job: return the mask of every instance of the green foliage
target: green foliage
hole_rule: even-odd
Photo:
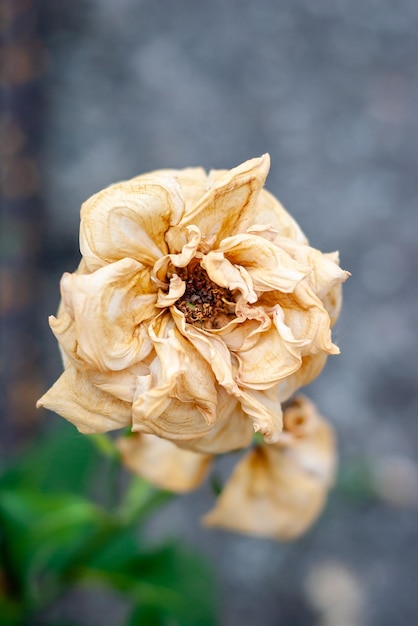
[[[26,452],[19,461],[0,474],[0,613],[2,626],[25,626],[35,623],[38,615],[73,585],[98,586],[110,588],[128,599],[132,608],[125,626],[210,626],[215,624],[213,583],[206,566],[202,560],[175,542],[153,547],[147,546],[141,527],[151,513],[163,505],[171,495],[155,489],[139,478],[133,478],[121,496],[118,486],[120,475],[117,454],[110,439],[91,438],[75,434],[73,429],[64,428],[60,434]],[[54,625],[42,620],[42,626]]]

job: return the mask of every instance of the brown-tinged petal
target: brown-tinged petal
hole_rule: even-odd
[[[179,448],[171,442],[152,435],[137,433],[130,436],[117,438],[116,444],[121,454],[123,463],[133,472],[148,480],[157,487],[171,491],[181,493],[195,489],[202,483],[206,476],[212,460],[211,456],[207,454],[200,454]]]
[[[218,398],[216,387],[216,381],[211,367],[203,357],[185,337],[176,329],[175,332],[176,337],[183,349],[187,360],[187,366],[178,374],[172,396],[184,403],[195,406],[209,425],[213,424],[217,420],[219,415]]]
[[[313,381],[321,372],[326,362],[328,354],[318,353],[317,354],[304,356],[302,358],[301,365],[299,369],[291,375],[279,382],[277,389],[279,401],[283,402],[289,399],[297,390]]]
[[[231,394],[238,396],[239,390],[233,377],[232,370],[231,355],[223,340],[203,330],[186,323],[183,313],[174,306],[171,309],[171,313],[178,329],[185,338],[190,341],[197,351],[210,366],[217,381],[221,385]]]
[[[250,275],[256,291],[269,291],[277,289],[282,292],[292,292],[297,284],[311,271],[310,267],[294,260],[287,251],[279,247],[260,236],[244,233],[223,239],[220,243],[218,249],[233,265],[244,267]],[[207,264],[215,252],[209,252],[205,260]]]
[[[64,274],[61,281],[62,297],[66,311],[74,321],[77,344],[76,351],[77,355],[92,367],[102,370],[121,370],[143,359],[149,351],[149,342],[145,342],[139,331],[140,323],[151,316],[155,310],[156,294],[145,292],[151,288],[148,274],[141,264],[131,259],[122,260],[103,267],[91,274]],[[70,332],[65,323],[51,319],[51,326],[60,342],[60,334]],[[61,325],[66,329],[60,333]]]
[[[146,396],[147,403],[146,408],[151,407],[151,410],[143,410],[139,416],[135,409],[135,403],[133,412],[134,422],[133,431],[151,434],[182,444],[201,437],[210,433],[213,427],[204,417],[196,404],[182,402],[173,397],[170,389],[163,395],[166,390],[160,387],[160,391],[151,386]],[[152,410],[151,400],[155,403],[156,409]],[[193,450],[199,450],[193,446]]]
[[[253,303],[257,301],[257,295],[254,290],[253,283],[250,275],[246,269],[242,266],[233,265],[225,256],[222,251],[212,251],[202,258],[201,265],[207,272],[210,279],[218,285],[232,291],[237,290],[241,292],[241,296],[246,302]]]
[[[275,244],[287,251],[290,256],[299,264],[303,264],[311,268],[311,270],[307,278],[310,286],[318,297],[322,300],[331,289],[347,280],[350,275],[350,273],[341,269],[339,265],[339,257],[338,252],[325,254],[316,249],[285,238],[279,238],[275,240]]]
[[[350,276],[350,272],[344,272],[345,274],[341,282],[333,285],[331,289],[324,294],[321,299],[330,317],[330,324],[332,328],[339,316],[342,304],[342,283]],[[334,252],[323,255],[326,257],[337,265],[339,264],[339,256],[338,252]]]
[[[271,319],[262,306],[254,306],[247,303],[244,298],[238,298],[235,307],[236,316],[224,326],[218,329],[211,329],[211,334],[221,337],[228,349],[233,352],[237,352],[243,350],[247,350],[255,346],[259,338],[260,333],[266,332],[271,326]]]
[[[285,324],[290,327],[295,338],[302,339],[309,339],[310,343],[303,350],[302,354],[314,354],[318,352],[324,352],[328,354],[339,354],[339,348],[332,342],[331,333],[330,318],[321,301],[316,295],[309,285],[307,281],[303,281],[296,286],[293,296],[282,299],[281,305],[285,315]]]
[[[286,443],[289,439],[283,438],[283,444],[257,446],[239,462],[225,486],[214,508],[203,520],[206,524],[244,533],[281,540],[289,540],[298,537],[316,520],[324,505],[328,489],[333,480],[335,463],[335,444],[332,430],[320,416],[304,413],[306,408],[302,403],[299,407],[305,421],[305,431],[294,434],[301,419],[291,418],[290,445]],[[286,413],[284,419],[286,425]]]
[[[257,198],[264,184],[269,169],[270,161],[268,154],[261,157],[247,161],[237,167],[230,170],[214,170],[209,173],[208,182],[208,191],[195,205],[191,210],[186,212],[179,225],[194,224],[198,226],[204,238],[216,237],[215,241],[219,241],[226,236],[238,232],[242,232],[254,222],[255,210]]]
[[[252,225],[250,225],[248,232],[251,232],[252,226],[257,224],[266,226],[277,233],[279,236],[284,237],[307,244],[308,240],[297,223],[289,214],[275,197],[265,189],[262,189],[258,197],[256,207],[256,217]]]
[[[167,293],[161,289],[159,290],[156,305],[159,308],[165,308],[169,307],[175,303],[185,292],[186,288],[186,283],[177,275],[175,273],[169,282],[169,289]]]
[[[85,372],[89,378],[90,382],[100,389],[126,402],[132,403],[139,392],[138,388],[144,389],[144,381],[151,379],[149,366],[142,362],[140,362],[125,370],[117,371],[107,371],[105,372],[92,369]]]
[[[37,407],[44,407],[59,414],[75,425],[79,431],[86,434],[91,433],[100,433],[128,426],[131,422],[131,405],[118,399],[94,386],[86,375],[70,365],[57,381],[37,403]]]
[[[270,319],[266,315],[268,322],[264,325],[263,321],[256,319],[235,318],[223,327],[219,329],[210,329],[211,334],[217,335],[220,337],[231,352],[238,352],[242,350],[247,350],[255,346],[259,338],[260,333],[265,332],[270,327],[271,323]]]
[[[274,443],[279,440],[283,427],[281,406],[278,398],[276,386],[262,391],[250,389],[240,390],[240,399],[241,405],[244,411],[251,419],[253,423],[253,428],[255,432],[259,432],[264,436],[264,440],[268,443]]]
[[[298,342],[289,341],[281,336],[275,326],[271,326],[268,330],[260,335],[256,344],[248,350],[240,350],[236,354],[239,363],[237,381],[240,386],[252,389],[267,389],[278,383],[279,381],[297,371],[301,363],[301,348]]]
[[[303,396],[297,396],[283,414],[284,433],[291,435],[288,439],[283,439],[283,444],[279,441],[278,446],[282,445],[286,455],[306,471],[322,482],[325,487],[330,487],[334,481],[336,469],[336,445],[334,432],[331,426],[318,412],[314,404]]]
[[[200,167],[190,167],[182,169],[162,169],[153,171],[152,176],[159,179],[160,177],[174,179],[181,189],[186,214],[192,210],[205,194],[208,189],[208,175],[205,169]]]
[[[85,261],[91,272],[107,263],[111,263],[127,257],[137,260],[151,267],[156,260],[169,252],[165,239],[166,232],[180,221],[184,210],[184,203],[180,187],[173,177],[160,177],[150,174],[111,186],[96,194],[84,203],[81,209],[80,248]]]
[[[203,518],[204,524],[250,535],[280,540],[288,540],[297,538],[310,526],[323,508],[325,497],[323,486],[313,477],[290,462],[278,451],[273,452],[265,446],[255,448],[239,462],[219,498],[214,509]]]
[[[221,454],[248,447],[254,434],[253,425],[251,420],[244,412],[239,401],[234,397],[229,394],[221,387],[217,385],[217,400],[216,404],[217,412],[217,417],[216,421],[208,432],[200,436],[188,439],[183,441],[177,439],[177,444],[184,448],[203,453],[216,454]]]
[[[155,420],[171,404],[170,396],[174,389],[178,375],[185,370],[187,363],[186,355],[174,332],[174,325],[169,314],[165,313],[156,318],[148,327],[148,333],[153,345],[156,355],[155,359],[150,363],[150,375],[143,379],[144,385],[138,385],[132,408],[133,424],[132,431],[138,431],[144,430],[140,425],[148,420]]]
[[[180,252],[176,254],[169,254],[161,258],[154,264],[153,273],[153,278],[160,286],[166,286],[167,280],[167,271],[169,267],[186,267],[195,256],[201,240],[201,235],[200,231],[197,227],[192,225],[183,229],[185,238],[182,237],[182,246]]]

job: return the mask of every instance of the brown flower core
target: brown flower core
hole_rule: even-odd
[[[186,284],[186,289],[184,294],[175,303],[176,307],[183,312],[187,323],[198,324],[208,328],[219,328],[225,325],[229,320],[229,316],[234,308],[233,304],[234,300],[232,292],[226,288],[221,287],[209,279],[206,271],[198,263],[182,268],[175,268],[175,272]]]

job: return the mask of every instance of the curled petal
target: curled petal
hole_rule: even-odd
[[[77,356],[91,366],[100,370],[121,370],[143,359],[149,351],[149,342],[145,342],[139,330],[140,323],[155,312],[156,294],[141,292],[151,288],[141,264],[131,259],[122,260],[102,268],[91,274],[64,274],[61,281],[61,291],[65,310],[74,322],[75,327],[73,335],[76,340],[76,349]],[[64,342],[69,340],[68,319],[61,321],[52,318],[50,324],[59,341],[62,334]]]
[[[310,343],[304,350],[303,354],[314,354],[318,352],[323,352],[329,354],[339,354],[339,348],[331,341],[331,331],[330,318],[321,301],[306,282],[304,280],[296,286],[294,294],[283,303],[282,307],[285,315],[286,325],[290,327],[294,336],[301,339],[309,339]]]
[[[318,412],[314,404],[303,396],[297,396],[285,411],[283,417],[284,433],[291,436],[283,440],[283,444],[279,441],[278,446],[282,445],[287,457],[311,475],[316,477],[327,489],[333,484],[336,471],[336,446],[334,432],[330,425]]]
[[[37,407],[44,407],[59,414],[71,422],[83,433],[100,433],[128,426],[131,421],[131,404],[122,401],[99,389],[91,383],[88,377],[74,367],[70,365],[57,381],[37,403]]]
[[[150,368],[153,374],[152,383],[146,393],[138,394],[134,402],[134,430],[154,433],[159,436],[174,440],[187,440],[208,433],[212,425],[218,418],[218,396],[211,367],[193,346],[179,332],[174,326],[170,316],[166,315],[158,331],[150,329],[150,336],[156,342],[155,347],[157,358]]]
[[[239,462],[221,494],[214,509],[203,518],[206,524],[249,534],[281,540],[289,540],[298,537],[316,520],[324,505],[328,489],[333,480],[335,461],[335,445],[332,431],[323,420],[316,415],[308,431],[296,438],[290,439],[292,445],[281,444],[257,446]],[[307,422],[311,421],[312,416],[305,416]],[[302,404],[298,409],[305,410]]]
[[[266,316],[267,320],[265,324],[264,321],[255,319],[244,319],[236,318],[220,329],[211,329],[211,333],[220,336],[228,348],[232,352],[238,352],[247,350],[253,348],[256,344],[259,338],[260,333],[265,332],[271,325],[270,319]]]
[[[229,452],[247,447],[250,443],[254,433],[252,421],[244,412],[239,402],[228,394],[222,387],[219,386],[217,400],[217,418],[216,422],[208,432],[202,436],[189,439],[186,441],[178,441],[178,445],[197,452],[213,454],[220,454]]]
[[[208,175],[205,169],[200,167],[189,167],[182,169],[162,169],[152,172],[153,178],[167,178],[175,180],[181,189],[186,214],[193,210],[197,204],[205,194],[208,188]]]
[[[153,343],[156,357],[150,365],[151,374],[144,379],[144,385],[138,386],[132,407],[133,431],[142,431],[141,423],[151,419],[156,419],[171,404],[170,395],[173,391],[176,383],[177,376],[185,370],[187,362],[183,349],[175,335],[172,321],[169,315],[165,314],[156,319],[148,328],[148,333]]]
[[[172,305],[184,294],[186,289],[186,285],[184,281],[180,277],[175,274],[170,280],[168,293],[161,290],[159,290],[157,299],[156,306],[160,308],[166,308]]]
[[[207,454],[200,454],[179,448],[171,442],[152,435],[136,433],[128,437],[122,437],[117,440],[116,444],[121,454],[123,463],[133,472],[146,479],[159,488],[181,493],[195,489],[202,483],[206,476],[212,460],[211,456]]]
[[[183,243],[180,253],[174,254],[169,254],[159,259],[155,264],[153,270],[153,277],[162,287],[167,281],[167,271],[170,266],[179,267],[186,267],[195,256],[199,245],[201,241],[201,234],[199,229],[195,226],[189,226],[182,230],[184,230],[186,234],[186,243]]]
[[[316,354],[303,356],[301,362],[300,368],[295,372],[281,381],[279,383],[277,387],[278,398],[280,402],[284,402],[290,398],[297,390],[313,381],[321,372],[327,360],[327,354],[318,353]]]
[[[262,189],[257,199],[256,212],[256,221],[249,227],[248,232],[251,232],[253,225],[263,225],[264,229],[259,230],[258,234],[264,236],[266,226],[271,232],[273,231],[279,236],[288,238],[306,244],[309,242],[296,222],[273,195],[265,189]],[[265,238],[270,239],[270,234]]]
[[[310,271],[310,267],[294,261],[287,251],[259,236],[245,233],[226,238],[220,242],[219,249],[233,265],[245,267],[251,277],[255,291],[270,291],[276,289],[284,293],[293,291],[295,287]],[[207,257],[215,253],[210,251]]]
[[[340,284],[346,281],[350,274],[339,266],[339,257],[338,252],[325,254],[316,249],[285,238],[277,238],[275,241],[276,245],[287,251],[290,256],[298,263],[303,264],[311,268],[308,278],[309,285],[318,297],[322,300],[331,289]]]
[[[301,349],[297,342],[287,341],[282,338],[274,325],[270,329],[260,335],[256,344],[248,350],[240,350],[236,354],[239,363],[237,381],[240,386],[253,389],[266,389],[276,384],[299,369],[301,361]]]
[[[244,411],[251,419],[253,423],[253,428],[255,432],[259,432],[264,436],[264,440],[268,443],[274,443],[279,440],[283,426],[281,405],[278,399],[276,386],[263,391],[253,390],[241,390],[240,397],[241,404]]]
[[[205,238],[215,237],[214,242],[219,241],[226,236],[238,232],[242,232],[254,222],[255,208],[258,196],[263,186],[269,170],[270,162],[269,155],[265,154],[261,158],[252,159],[231,170],[219,170],[210,172],[208,179],[208,191],[194,206],[191,210],[186,212],[179,225],[196,224]]]
[[[184,337],[190,341],[197,351],[210,366],[215,377],[218,383],[230,393],[237,396],[240,392],[233,377],[232,370],[231,355],[224,342],[219,338],[193,326],[190,324],[186,324],[184,316],[178,309],[172,307],[171,312],[177,327]]]
[[[161,411],[161,406],[158,407],[158,411],[149,411],[141,415],[141,419],[134,422],[133,431],[151,434],[174,442],[179,445],[187,447],[188,442],[207,435],[213,427],[204,417],[195,403],[185,403],[173,398],[169,391],[164,398],[165,402]],[[190,449],[200,451],[197,447],[191,446]],[[150,393],[154,390],[150,389]]]
[[[300,348],[310,344],[310,339],[296,339],[293,334],[291,328],[285,324],[285,319],[283,309],[277,304],[273,309],[273,318],[275,326],[282,340],[289,344],[293,344],[294,348]]]
[[[103,391],[112,395],[126,402],[132,403],[134,399],[139,393],[139,388],[144,391],[144,381],[151,378],[149,366],[142,362],[134,365],[126,370],[116,371],[110,371],[102,372],[98,370],[88,370],[89,380],[97,387]],[[152,343],[150,349],[152,349]]]
[[[175,387],[172,395],[183,403],[196,406],[205,420],[209,425],[213,424],[218,418],[219,414],[218,401],[214,375],[210,366],[196,349],[178,332],[177,337],[182,346],[187,358],[187,367],[178,375]]]
[[[220,251],[212,251],[202,258],[201,265],[207,272],[210,279],[218,285],[232,291],[237,290],[241,292],[243,299],[247,302],[254,303],[257,299],[257,295],[254,290],[252,279],[247,270],[242,266],[233,265]]]
[[[184,204],[180,187],[174,178],[166,176],[158,178],[151,175],[145,175],[131,180],[113,185],[96,194],[84,203],[81,210],[80,241],[80,249],[90,272],[108,263],[112,263],[127,257],[137,260],[151,267],[157,259],[168,253],[165,237],[166,232],[180,221],[184,210]]]

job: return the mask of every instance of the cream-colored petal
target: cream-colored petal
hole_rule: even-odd
[[[207,272],[210,279],[218,285],[233,291],[237,290],[241,292],[242,297],[246,302],[253,303],[257,301],[257,295],[254,290],[253,282],[250,275],[246,269],[242,266],[233,265],[224,255],[222,251],[212,251],[202,258],[201,265]]]
[[[265,181],[269,169],[270,161],[268,154],[261,157],[250,160],[230,170],[214,170],[209,173],[208,182],[208,191],[195,205],[191,210],[186,212],[179,225],[185,225],[194,224],[198,226],[204,238],[215,237],[215,241],[219,241],[226,236],[238,232],[244,232],[254,221],[256,201]]]
[[[181,444],[207,435],[213,427],[205,418],[201,411],[195,403],[187,402],[182,402],[173,397],[169,390],[164,397],[164,404],[160,403],[155,411],[151,410],[141,414],[140,419],[137,419],[134,411],[134,424],[133,431],[151,434]],[[150,388],[150,393],[153,399],[158,394],[158,390]]]
[[[192,344],[197,351],[210,366],[218,383],[228,391],[228,393],[238,396],[239,392],[238,388],[233,376],[232,371],[231,354],[223,341],[216,336],[195,327],[190,324],[186,324],[183,313],[174,306],[171,310],[172,315],[177,327],[182,335]]]
[[[254,434],[253,425],[251,420],[243,411],[240,405],[235,399],[225,392],[223,398],[222,391],[219,395],[218,412],[218,419],[208,433],[200,437],[190,439],[186,441],[178,441],[178,445],[197,452],[213,454],[222,454],[245,448],[250,444]],[[222,408],[222,404],[226,405],[226,410]],[[223,416],[227,413],[226,417]]]
[[[329,488],[333,483],[335,478],[337,459],[335,435],[331,426],[318,412],[314,404],[303,396],[297,396],[283,414],[284,433],[291,435],[288,440],[284,440],[282,445],[280,441],[277,445],[285,450],[287,457],[291,459],[307,472],[320,480],[325,487]]]
[[[297,223],[283,207],[279,201],[266,189],[262,189],[258,197],[255,211],[256,217],[252,225],[264,225],[275,231],[279,236],[284,237],[307,244],[308,240]],[[251,232],[252,224],[249,228],[249,232]]]
[[[284,250],[298,263],[312,268],[308,276],[309,285],[316,295],[322,300],[329,291],[336,286],[346,281],[350,274],[340,268],[338,252],[325,254],[318,250],[313,248],[285,238],[276,238],[275,244]]]
[[[313,381],[321,372],[327,360],[327,354],[317,353],[318,354],[303,356],[300,368],[290,376],[279,382],[277,389],[279,401],[284,402],[290,398],[297,390]]]
[[[149,366],[142,362],[130,367],[126,370],[116,371],[108,371],[90,370],[86,371],[86,375],[88,375],[90,382],[103,391],[112,395],[117,398],[126,402],[132,403],[139,392],[139,388],[143,389],[144,381],[151,379]]]
[[[288,540],[296,538],[306,531],[319,515],[325,503],[327,492],[332,482],[335,469],[335,444],[332,431],[323,419],[306,407],[303,402],[298,408],[300,414],[289,419],[292,428],[289,440],[291,445],[286,445],[287,439],[283,438],[283,444],[257,446],[238,463],[212,511],[204,517],[205,524],[253,535],[282,540]],[[305,428],[304,432],[299,431],[301,415]],[[286,412],[283,420],[286,425]]]
[[[37,407],[44,407],[59,414],[72,423],[83,433],[99,433],[129,426],[131,422],[131,405],[118,399],[94,386],[90,381],[87,375],[79,371],[74,366],[69,366],[57,381],[37,403]]]
[[[255,319],[242,319],[236,318],[220,329],[210,329],[211,334],[221,337],[228,349],[232,352],[237,352],[247,350],[253,348],[256,344],[259,338],[260,333],[265,332],[272,325],[268,317],[268,323],[265,327],[263,321]]]
[[[202,483],[206,476],[212,460],[211,456],[207,454],[201,454],[178,448],[175,444],[155,436],[141,433],[136,433],[128,437],[121,437],[115,442],[122,456],[122,462],[133,472],[146,479],[159,488],[180,493],[195,489]]]
[[[210,431],[211,426],[218,418],[218,395],[212,368],[187,339],[174,326],[170,315],[165,315],[159,328],[149,328],[150,335],[154,342],[157,357],[150,367],[152,376],[149,388],[136,395],[133,406],[134,430],[154,433],[159,436],[174,440],[186,440],[202,436]]]
[[[205,525],[218,527],[241,533],[278,540],[290,540],[296,538],[306,531],[322,510],[325,500],[325,492],[322,485],[313,477],[286,461],[284,455],[277,452],[273,455],[266,447],[258,447],[253,450],[239,462],[219,498],[214,509],[203,518]]]
[[[195,256],[201,241],[201,234],[199,229],[194,226],[188,226],[185,228],[181,229],[185,236],[179,236],[179,244],[181,240],[181,249],[179,253],[175,254],[169,254],[159,259],[154,265],[152,274],[154,282],[164,288],[168,281],[167,276],[168,270],[173,270],[173,268],[181,268],[186,267]]]
[[[259,432],[264,436],[264,440],[268,443],[276,443],[279,439],[283,428],[282,415],[282,411],[277,392],[277,386],[262,391],[250,389],[240,390],[240,400],[242,408],[252,421],[254,431]]]
[[[259,338],[260,333],[266,332],[271,326],[271,320],[264,307],[248,304],[243,297],[237,299],[235,307],[236,317],[223,327],[219,329],[211,329],[210,333],[221,337],[228,349],[234,352],[243,351],[253,348],[256,344]]]
[[[204,168],[198,167],[190,167],[182,169],[162,169],[153,171],[151,175],[156,178],[164,177],[174,179],[181,189],[185,208],[185,213],[189,213],[196,205],[206,193],[208,189],[208,175]],[[138,180],[142,177],[138,177]]]
[[[155,312],[156,294],[146,293],[152,287],[146,271],[141,264],[131,259],[122,260],[102,268],[91,274],[64,274],[61,281],[61,291],[65,309],[74,321],[77,341],[76,354],[89,365],[100,370],[122,370],[143,359],[150,350],[149,342],[145,341],[139,330],[141,322],[151,316]],[[52,320],[51,325],[59,341],[60,337],[59,323]]]
[[[256,291],[269,291],[277,289],[282,292],[292,292],[297,284],[311,271],[310,267],[294,260],[287,251],[279,247],[260,236],[244,233],[223,239],[220,243],[218,249],[233,265],[244,267],[250,275]],[[208,252],[206,264],[214,253],[216,252]]]
[[[166,232],[180,221],[184,210],[184,203],[180,187],[175,178],[163,176],[158,177],[150,174],[113,185],[96,194],[84,203],[81,210],[80,241],[80,249],[90,272],[108,263],[128,257],[152,267],[156,260],[169,252],[165,239]]]
[[[185,369],[187,365],[187,358],[182,347],[174,333],[174,325],[169,314],[165,313],[157,318],[148,326],[148,333],[154,347],[156,357],[150,364],[150,375],[145,380],[144,387],[138,386],[132,407],[133,423],[133,431],[142,431],[141,424],[150,419],[153,420],[158,418],[170,404],[170,396],[174,390],[177,378]]]
[[[173,391],[172,396],[184,403],[195,405],[208,424],[212,424],[218,419],[218,396],[216,388],[216,380],[211,367],[189,341],[176,329],[176,336],[185,353],[187,361],[187,366],[177,377],[175,387]]]
[[[303,348],[303,355],[314,354],[318,352],[324,352],[328,354],[339,354],[339,348],[332,342],[331,335],[331,331],[330,318],[321,301],[315,294],[306,281],[303,281],[297,285],[293,294],[281,303],[285,316],[285,324],[290,327],[295,338],[302,339],[310,339],[310,344]]]
[[[292,346],[294,350],[296,350],[310,344],[310,339],[296,339],[294,336],[290,327],[286,325],[284,313],[282,308],[278,304],[273,307],[273,316],[274,324],[278,333],[283,341]]]
[[[297,342],[288,341],[280,335],[274,325],[260,335],[256,344],[248,350],[241,350],[235,354],[239,363],[237,381],[240,386],[252,389],[268,389],[299,369],[301,362],[301,348]]]
[[[165,308],[169,307],[175,303],[185,292],[186,288],[186,283],[178,276],[175,273],[169,282],[169,289],[167,293],[161,289],[159,290],[156,305],[159,308]]]

